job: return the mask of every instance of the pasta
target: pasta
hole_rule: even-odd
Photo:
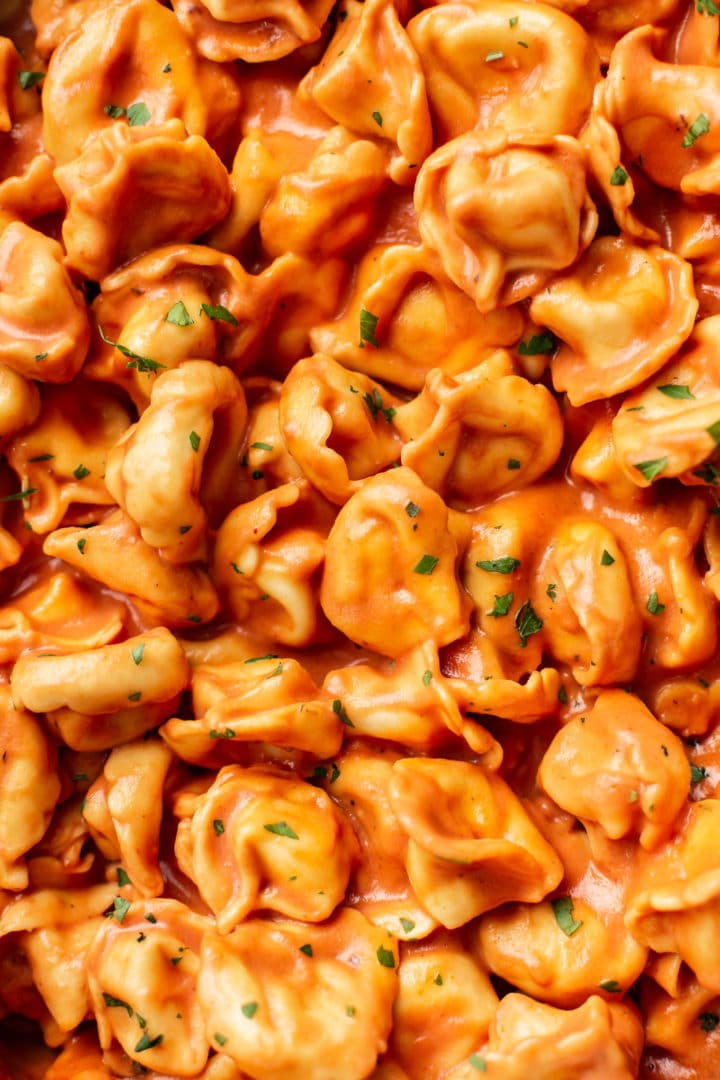
[[[717,838],[720,809],[720,354],[720,7],[702,0],[142,0],[0,0],[0,1080],[473,1080],[713,1080],[720,1075],[720,865]]]

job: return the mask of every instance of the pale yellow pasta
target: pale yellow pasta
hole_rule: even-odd
[[[36,653],[20,657],[13,670],[11,692],[16,706],[29,708],[36,712],[48,712],[65,707],[93,715],[103,714],[127,705],[167,700],[184,688],[188,680],[187,662],[177,640],[165,628],[159,628],[118,643],[67,655],[42,654]]]
[[[451,280],[470,296],[482,313],[535,295],[554,272],[571,267],[594,237],[599,217],[586,189],[584,157],[580,145],[570,136],[523,135],[492,128],[485,132],[468,132],[444,144],[428,158],[418,174],[414,197],[420,234],[425,243],[439,254],[444,270]]]
[[[176,833],[175,850],[180,866],[197,887],[216,917],[219,933],[229,933],[255,910],[269,910],[307,922],[320,922],[330,916],[343,898],[355,853],[355,842],[348,823],[323,791],[300,780],[285,777],[280,771],[231,765],[221,769],[207,792],[181,800],[177,812],[183,814]]]
[[[360,913],[343,907],[324,928],[282,919],[274,922],[247,920],[224,939],[214,933],[205,935],[198,989],[209,1039],[221,1034],[223,1048],[253,1080],[335,1080],[339,1054],[347,1080],[361,1080],[371,1072],[378,1054],[384,1050],[392,1021],[392,1007],[397,991],[397,947],[391,934],[372,925]]]
[[[421,902],[441,924],[452,929],[509,900],[526,898],[537,902],[558,885],[562,876],[562,864],[550,845],[543,838],[512,791],[499,776],[486,769],[468,763],[429,759],[404,759],[394,764],[390,793],[393,809],[409,838],[406,862],[409,879]]]
[[[159,376],[153,387],[150,404],[136,425],[129,427],[108,458],[106,480],[109,491],[138,527],[142,538],[171,563],[193,562],[205,554],[207,516],[200,498],[200,486],[205,462],[212,461],[211,444],[216,416],[225,415],[227,427],[243,430],[248,413],[241,384],[230,370],[204,361],[191,361]],[[226,452],[232,453],[232,443]]]

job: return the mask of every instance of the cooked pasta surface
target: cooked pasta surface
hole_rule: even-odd
[[[282,0],[0,0],[0,1080],[473,1080],[712,1080],[720,1076],[720,654],[720,9],[710,0]]]

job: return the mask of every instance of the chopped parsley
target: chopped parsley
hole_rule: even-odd
[[[134,1048],[134,1052],[139,1053],[153,1048],[160,1045],[163,1040],[163,1035],[160,1034],[153,1038],[150,1037],[147,1031],[144,1031],[140,1039]]]
[[[224,824],[222,820],[218,818],[213,820],[213,829],[217,837],[225,833],[225,829]]]
[[[32,71],[24,70],[18,72],[18,82],[23,90],[32,88],[41,82],[45,77],[46,72],[38,71]]]
[[[485,55],[485,62],[491,62],[499,60],[504,58],[504,53],[499,50],[495,50],[490,52]]]
[[[307,943],[299,947],[299,951],[309,957],[313,957],[313,949],[311,944]]]
[[[220,1046],[224,1046],[227,1041],[227,1037],[219,1032],[215,1032],[213,1036],[214,1041]]]
[[[414,929],[416,925],[414,921],[404,917],[400,917],[400,922],[404,932],[409,933]]]
[[[90,475],[90,471],[87,467],[80,463],[73,471],[73,475],[77,480],[81,480],[85,478]]]
[[[251,448],[265,451],[270,452],[274,449],[273,445],[265,442],[256,441],[251,444]]]
[[[650,483],[664,470],[668,463],[668,457],[661,458],[645,461],[638,463],[634,463],[633,467],[639,471]]]
[[[115,997],[103,991],[103,997],[106,1007],[111,1008],[117,1007],[127,1009],[128,1017],[132,1018],[133,1014],[133,1008],[125,1001]]]
[[[689,386],[678,384],[666,384],[657,387],[657,390],[666,396],[673,399],[694,399],[695,395],[690,390]]]
[[[117,348],[119,352],[129,360],[125,367],[137,369],[141,373],[155,373],[159,370],[165,368],[165,365],[143,356],[137,353],[123,345],[108,338],[103,331],[102,326],[98,324],[98,330],[103,341],[112,347]]]
[[[520,638],[520,647],[526,647],[527,639],[541,630],[543,626],[543,621],[536,613],[533,608],[530,600],[528,598],[522,605],[516,614],[514,623]]]
[[[554,583],[549,583],[546,588],[546,594],[552,602],[557,599],[557,585]]]
[[[255,1015],[257,1011],[258,1007],[258,1003],[255,1001],[251,1001],[246,1003],[241,1006],[241,1010],[248,1019],[252,1019]]]
[[[143,659],[145,648],[145,643],[140,643],[132,648],[131,653],[132,658],[136,666],[140,665]]]
[[[422,682],[425,687],[429,686],[429,685],[433,678],[431,670],[425,670],[422,677]]]
[[[112,119],[116,119],[125,115],[126,111],[124,107],[116,104],[108,103],[103,107],[103,111]]]
[[[660,615],[665,609],[665,605],[659,602],[658,594],[654,589],[649,596],[646,606],[647,611],[652,615]]]
[[[518,345],[518,353],[523,356],[550,354],[554,352],[557,344],[553,336],[547,331],[536,335],[532,335],[528,341],[520,341]]]
[[[485,1059],[476,1053],[472,1053],[468,1060],[469,1063],[472,1068],[480,1072],[486,1072],[486,1063]]]
[[[499,595],[495,594],[494,599],[494,608],[490,611],[486,612],[486,615],[497,618],[507,615],[514,599],[514,593],[510,592],[503,595]]]
[[[507,466],[508,470],[516,470],[521,468],[521,464],[520,460],[514,458],[510,458],[507,462]]]
[[[201,312],[203,312],[213,321],[218,320],[226,322],[231,325],[236,327],[239,325],[238,321],[227,308],[222,305],[214,305],[203,303],[201,306]]]
[[[116,872],[118,885],[121,887],[128,885],[132,883],[130,878],[126,871],[121,867],[117,867]]]
[[[195,323],[182,300],[177,300],[168,311],[164,321],[180,327],[184,327]]]
[[[695,785],[701,782],[708,777],[707,769],[703,766],[699,766],[692,764],[691,767],[691,785]]]
[[[418,562],[413,569],[413,572],[423,575],[431,575],[439,562],[439,558],[429,554],[423,554]]]
[[[601,556],[600,563],[603,566],[609,566],[614,564],[615,560],[613,556],[604,548]]]
[[[714,4],[713,0],[696,0],[695,5],[697,10],[700,14],[715,15],[720,14],[720,9]]]
[[[629,176],[625,169],[619,164],[613,171],[610,177],[610,186],[624,186],[629,178]]]
[[[392,950],[387,949],[382,945],[380,945],[377,950],[377,958],[382,967],[393,968],[395,967],[395,959]]]
[[[688,148],[693,146],[697,139],[703,135],[708,133],[710,129],[709,119],[706,114],[700,113],[689,127],[682,141],[682,148]]]
[[[84,554],[87,542],[87,538],[82,538],[77,541],[77,548],[80,554]]]
[[[557,924],[562,931],[567,936],[572,936],[583,924],[583,922],[575,920],[573,913],[573,902],[571,896],[566,896],[551,900],[551,904]]]
[[[193,452],[197,453],[199,449],[201,438],[194,430],[189,433],[189,441]]]
[[[332,710],[346,727],[354,727],[353,723],[349,717],[340,699],[334,699],[332,702]]]
[[[609,993],[616,993],[621,992],[621,987],[618,981],[613,979],[603,981],[599,984],[599,988]]]
[[[360,314],[360,336],[359,347],[364,348],[366,343],[375,348],[379,348],[375,333],[379,317],[361,307]]]
[[[420,512],[420,507],[416,504],[411,501],[406,504],[405,509],[406,514],[411,518],[417,517]]]
[[[266,831],[281,836],[296,840],[300,838],[293,828],[284,821],[274,822],[263,826]]]
[[[521,561],[513,557],[503,557],[493,560],[481,560],[476,562],[476,566],[484,571],[505,574],[511,573],[521,565]]]
[[[382,115],[377,111],[372,111],[372,119],[378,126],[382,128],[383,122]]]
[[[130,907],[130,901],[119,896],[116,896],[113,900],[113,909],[111,916],[117,920],[121,925]]]
[[[136,102],[127,107],[127,118],[130,126],[144,126],[150,121],[151,115],[147,105],[143,102]]]

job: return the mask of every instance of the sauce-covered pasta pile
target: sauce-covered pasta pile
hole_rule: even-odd
[[[650,1080],[720,1078],[720,662],[720,9],[711,1],[339,0],[33,0],[29,11],[1,0],[0,72],[0,1074],[13,1080],[88,1080],[139,1076],[219,1080]]]

